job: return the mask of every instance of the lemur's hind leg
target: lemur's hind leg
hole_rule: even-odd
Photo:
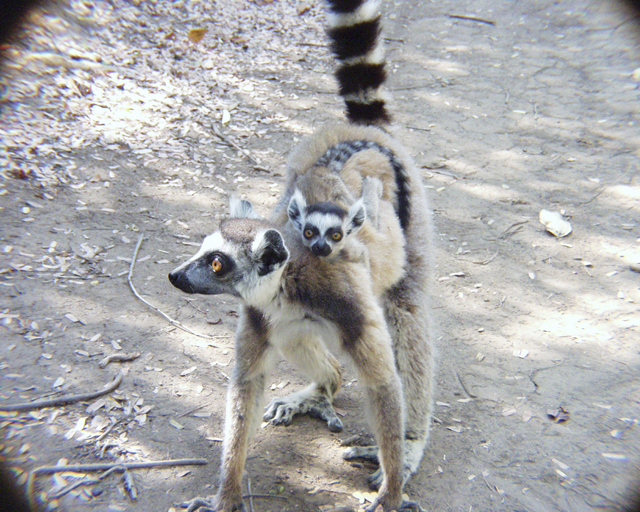
[[[306,414],[326,422],[330,431],[339,433],[343,428],[342,421],[338,417],[332,404],[335,395],[340,388],[341,376],[339,363],[327,350],[322,341],[314,337],[306,337],[287,343],[281,347],[281,351],[292,365],[306,376],[310,376],[315,381],[310,386],[281,398],[274,399],[266,409],[263,419],[277,425],[290,425],[295,415]]]
[[[432,314],[427,292],[427,282],[425,275],[426,262],[421,261],[419,256],[413,258],[414,263],[400,282],[389,290],[384,298],[383,304],[388,327],[392,337],[396,365],[403,387],[406,419],[405,428],[405,480],[418,469],[428,440],[432,413],[432,395],[434,368],[434,349],[431,338],[432,325],[431,324]],[[377,454],[377,446],[354,446],[345,451],[343,457],[348,460],[361,458],[375,461]],[[369,477],[370,486],[376,488],[382,483],[384,475],[379,469]],[[408,254],[410,262],[413,257]]]

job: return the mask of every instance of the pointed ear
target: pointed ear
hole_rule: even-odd
[[[235,218],[239,218],[262,219],[259,214],[255,211],[251,202],[246,200],[241,199],[234,195],[232,195],[230,199],[229,207],[230,211],[230,217]]]
[[[361,198],[350,207],[347,215],[346,232],[346,236],[356,232],[361,228],[363,224],[366,219],[366,213],[364,205],[362,198]]]
[[[254,260],[258,263],[258,275],[263,276],[272,272],[283,266],[288,260],[289,254],[281,234],[276,229],[270,229],[258,234],[252,245],[252,251]]]
[[[302,231],[303,227],[302,211],[306,208],[306,201],[300,191],[296,189],[289,203],[288,208],[288,215],[290,220],[299,231]]]

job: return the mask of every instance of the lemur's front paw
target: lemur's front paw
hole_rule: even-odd
[[[283,399],[274,399],[266,409],[266,411],[263,417],[264,421],[268,421],[275,425],[283,425],[287,426],[291,424],[293,418],[297,411],[297,407]]]
[[[329,399],[323,396],[307,396],[297,393],[281,398],[275,398],[266,409],[263,419],[270,422],[275,425],[290,425],[295,415],[300,414],[308,414],[309,416],[323,420],[327,423],[329,430],[333,432],[340,432],[343,428],[342,422],[338,417]]]
[[[378,446],[374,445],[370,445],[366,446],[354,446],[350,447],[343,452],[343,459],[348,460],[363,459],[377,464],[379,463],[378,454]]]

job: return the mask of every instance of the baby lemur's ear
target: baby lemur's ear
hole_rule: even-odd
[[[306,206],[306,201],[303,196],[301,192],[297,189],[295,189],[288,206],[288,215],[290,220],[299,231],[302,231],[303,227],[303,217],[302,213]]]
[[[258,276],[264,276],[276,270],[285,264],[288,260],[289,254],[281,234],[276,229],[269,229],[258,234],[251,246],[253,259],[258,263]]]
[[[250,201],[241,199],[234,195],[231,195],[229,206],[230,210],[230,218],[237,218],[262,219],[262,217],[255,211],[251,202]]]
[[[361,228],[363,224],[366,219],[366,213],[364,205],[362,198],[361,198],[353,204],[348,210],[346,226],[346,236],[357,232]]]

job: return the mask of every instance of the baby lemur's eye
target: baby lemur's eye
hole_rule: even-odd
[[[312,230],[310,229],[305,229],[303,235],[304,233],[304,237],[308,239],[312,238],[314,234]]]
[[[340,241],[342,238],[342,233],[338,231],[334,231],[331,236],[334,241]]]
[[[219,257],[215,256],[211,263],[212,270],[216,273],[219,273],[223,268],[223,264]]]

